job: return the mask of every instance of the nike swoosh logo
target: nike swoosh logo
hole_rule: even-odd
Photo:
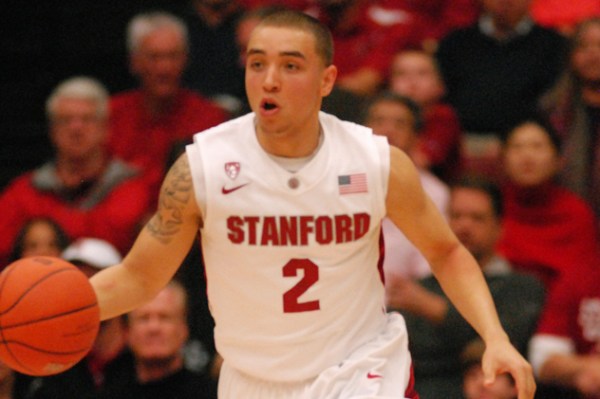
[[[367,373],[367,378],[370,379],[383,378],[383,376],[378,374],[370,373],[371,372]]]
[[[244,184],[230,188],[222,187],[222,194],[226,195],[231,193],[251,183],[246,183]]]

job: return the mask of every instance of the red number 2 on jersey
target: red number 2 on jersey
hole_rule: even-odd
[[[303,270],[303,276],[298,283],[283,294],[283,309],[285,313],[303,312],[316,310],[320,310],[320,304],[318,300],[299,302],[299,297],[303,294],[314,284],[319,280],[319,270],[318,266],[308,259],[291,259],[283,268],[283,277],[296,277],[299,271]]]

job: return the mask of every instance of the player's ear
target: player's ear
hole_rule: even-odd
[[[323,70],[323,75],[321,87],[321,94],[323,97],[328,96],[331,92],[334,86],[337,76],[337,67],[334,65],[330,65]]]

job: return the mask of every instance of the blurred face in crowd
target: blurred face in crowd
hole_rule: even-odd
[[[188,329],[186,317],[184,293],[180,287],[167,286],[150,302],[133,311],[129,315],[129,331],[128,338],[131,349],[138,361],[153,365],[166,365],[180,358],[180,352],[188,337]]]
[[[497,28],[502,30],[505,29],[512,29],[519,23],[524,16],[528,15],[531,0],[481,0],[483,9],[486,12],[491,15]]]
[[[573,69],[578,77],[582,80],[584,84],[589,85],[600,86],[600,19],[596,22],[591,22],[583,27],[581,31],[575,40],[575,46],[572,53],[571,60]]]
[[[53,227],[45,221],[36,221],[31,224],[24,235],[21,256],[23,257],[36,256],[52,256],[59,257],[61,253],[61,250],[58,237]]]
[[[546,130],[540,126],[534,123],[526,123],[519,126],[510,133],[505,145],[504,154],[504,169],[507,176],[513,183],[523,187],[533,187],[548,182],[557,174],[560,167],[560,157],[557,149],[553,144]]]
[[[107,138],[107,127],[106,120],[98,115],[96,102],[92,100],[76,98],[68,98],[64,97],[57,99],[50,121],[51,127],[51,138],[56,148],[59,157],[74,160],[84,160],[102,149]]]
[[[452,189],[449,207],[449,225],[460,241],[471,253],[479,263],[483,263],[487,261],[493,256],[495,246],[501,230],[500,221],[494,211],[492,200],[486,192],[475,188],[467,187],[456,187]]]
[[[366,125],[372,129],[375,134],[388,137],[388,142],[406,152],[410,151],[416,142],[417,134],[414,128],[415,121],[411,112],[405,105],[395,101],[389,100],[382,100],[376,102],[370,106],[366,120]]]
[[[181,81],[187,62],[187,51],[184,39],[179,31],[168,27],[164,27],[148,34],[141,40],[137,49],[132,55],[131,66],[133,71],[138,77],[146,93],[155,98],[162,99],[169,99],[176,95],[180,87]]]
[[[493,384],[489,386],[484,385],[484,375],[480,365],[473,365],[465,372],[463,388],[465,399],[517,399],[517,391],[514,384],[508,375],[504,374],[497,376]]]
[[[390,89],[394,92],[412,99],[421,106],[425,106],[439,101],[444,94],[444,87],[437,69],[433,58],[429,55],[423,52],[415,51],[406,51],[396,55],[392,62],[390,82]]]

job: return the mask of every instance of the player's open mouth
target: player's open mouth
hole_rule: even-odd
[[[263,112],[268,114],[276,112],[279,107],[274,101],[268,100],[263,100],[261,103],[261,108]]]

